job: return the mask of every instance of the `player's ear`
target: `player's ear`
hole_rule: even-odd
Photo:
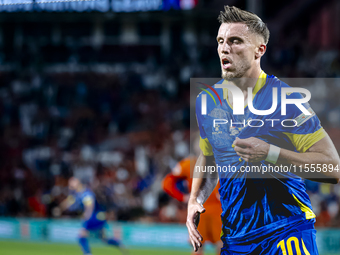
[[[264,44],[260,44],[257,48],[256,46],[255,55],[255,59],[257,59],[261,57],[265,54],[266,50],[266,45]]]

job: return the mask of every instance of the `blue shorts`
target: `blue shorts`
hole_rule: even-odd
[[[313,224],[298,225],[300,226],[282,228],[267,235],[259,237],[251,241],[242,243],[225,244],[221,251],[221,255],[238,254],[270,255],[295,255],[299,254],[304,255],[319,255],[316,244],[316,231],[313,226]]]
[[[97,231],[103,229],[106,223],[106,220],[102,220],[98,219],[97,218],[94,214],[89,220],[85,221],[82,222],[82,227],[89,231]]]

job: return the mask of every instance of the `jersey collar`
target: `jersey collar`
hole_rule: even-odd
[[[259,77],[255,85],[253,91],[252,98],[253,100],[255,96],[260,89],[266,84],[267,75],[262,69]],[[228,99],[228,90],[227,88],[223,88],[223,99],[225,99],[226,100],[228,104],[231,108],[232,110],[232,107]],[[229,82],[225,80],[224,80],[222,84],[226,84]],[[246,105],[244,107],[246,108],[248,104],[244,104]]]

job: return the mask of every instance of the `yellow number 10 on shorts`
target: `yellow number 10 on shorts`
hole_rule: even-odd
[[[303,254],[301,252],[299,239],[296,237],[289,237],[285,243],[285,240],[282,240],[278,243],[277,248],[280,248],[282,252],[283,255],[292,255],[296,254],[299,255]],[[310,255],[302,238],[301,239],[301,244],[305,255]],[[293,245],[295,248],[295,252],[297,253],[293,253]],[[288,250],[288,254],[287,252]]]

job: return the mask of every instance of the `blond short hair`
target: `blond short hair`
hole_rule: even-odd
[[[267,44],[269,40],[270,33],[268,28],[266,24],[255,14],[251,12],[239,9],[239,8],[232,6],[231,7],[227,5],[223,7],[225,12],[221,11],[219,17],[218,15],[218,20],[222,23],[242,23],[246,25],[250,31],[256,34],[261,36],[264,40],[265,44]]]

